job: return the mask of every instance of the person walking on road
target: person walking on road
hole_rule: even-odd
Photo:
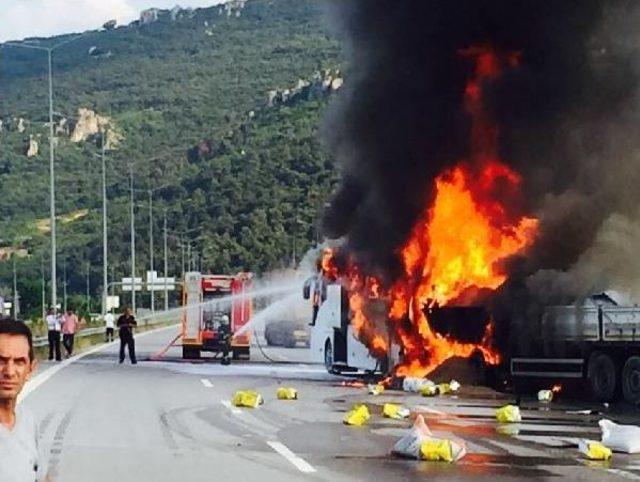
[[[78,328],[79,323],[78,318],[73,309],[69,309],[65,315],[62,320],[62,336],[63,340],[62,343],[66,351],[66,358],[71,357],[73,353],[74,343],[74,338]]]
[[[4,482],[21,482],[50,481],[45,474],[44,460],[39,449],[37,424],[31,412],[22,404],[18,406],[17,397],[34,370],[36,365],[33,349],[32,333],[26,324],[11,319],[0,320],[0,480]]]
[[[54,352],[56,361],[61,361],[60,336],[61,326],[59,317],[55,314],[53,309],[49,307],[45,320],[48,331],[49,361],[53,360]]]
[[[123,364],[125,357],[125,345],[128,347],[129,355],[132,365],[137,363],[135,352],[135,342],[133,334],[133,328],[137,326],[137,323],[130,308],[127,307],[122,315],[117,319],[117,326],[119,329],[120,344],[119,363]]]
[[[105,326],[106,330],[105,335],[105,342],[112,342],[114,338],[115,317],[112,312],[107,312],[104,317]]]

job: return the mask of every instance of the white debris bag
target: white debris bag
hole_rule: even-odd
[[[403,381],[403,391],[416,393],[420,391],[421,388],[428,385],[435,387],[435,384],[430,380],[424,378],[412,377],[406,377]]]
[[[459,382],[454,379],[453,378],[449,384],[450,388],[451,391],[455,393],[456,392],[460,389],[461,386]]]
[[[601,442],[614,451],[629,453],[640,453],[640,427],[633,425],[620,425],[606,419],[599,420],[599,425],[602,431],[602,437]]]
[[[405,457],[418,459],[420,456],[421,443],[432,438],[432,434],[426,424],[422,415],[418,415],[412,427],[407,434],[406,434],[397,441],[393,448],[393,453]]]
[[[553,396],[554,394],[552,390],[540,390],[538,393],[538,401],[543,402],[550,402],[553,400]]]

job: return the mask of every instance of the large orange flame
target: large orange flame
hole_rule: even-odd
[[[508,277],[504,264],[509,258],[526,250],[536,237],[538,220],[514,212],[520,193],[522,180],[520,176],[499,159],[497,145],[499,131],[483,107],[482,89],[485,83],[495,80],[505,68],[516,68],[520,60],[517,52],[498,56],[490,47],[480,46],[461,51],[462,56],[474,60],[475,72],[468,82],[464,94],[465,106],[472,121],[469,159],[460,162],[436,178],[433,201],[416,223],[409,238],[399,251],[405,274],[387,290],[383,290],[377,279],[363,276],[357,265],[349,261],[344,272],[337,273],[332,252],[323,256],[323,270],[334,279],[340,278],[348,291],[353,325],[357,335],[377,355],[388,350],[388,344],[371,321],[367,308],[373,299],[384,298],[388,304],[388,316],[394,337],[402,347],[403,361],[396,368],[396,375],[426,376],[445,361],[453,357],[469,357],[478,352],[488,364],[500,363],[500,354],[491,347],[493,326],[490,322],[480,343],[466,343],[438,333],[431,327],[428,317],[429,309],[454,303],[474,301],[473,294],[483,290],[496,290]]]

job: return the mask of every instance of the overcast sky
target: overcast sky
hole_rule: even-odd
[[[127,23],[138,18],[141,10],[151,7],[156,7],[165,9],[170,8],[178,4],[184,8],[189,7],[205,7],[224,2],[220,0],[0,0],[0,42],[10,40],[20,40],[27,37],[48,36],[65,33],[77,32],[99,28],[102,24],[111,19],[117,19],[119,23]]]

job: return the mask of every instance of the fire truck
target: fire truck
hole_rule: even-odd
[[[250,358],[250,336],[248,332],[238,335],[233,335],[250,321],[253,309],[251,293],[253,275],[249,273],[240,273],[236,275],[212,275],[189,271],[185,276],[183,287],[182,337],[183,359],[199,359],[202,352],[211,352],[222,357],[223,363],[228,363],[230,355],[233,359]]]

